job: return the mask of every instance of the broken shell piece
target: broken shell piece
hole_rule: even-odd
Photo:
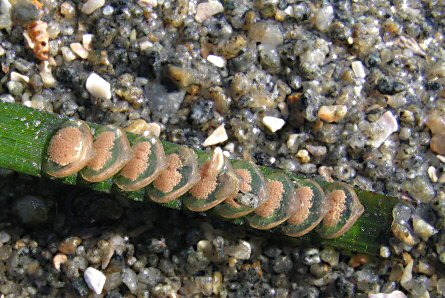
[[[128,191],[135,191],[145,187],[158,177],[161,172],[166,169],[167,165],[166,157],[161,142],[156,137],[147,137],[149,138],[137,137],[132,143],[133,157],[123,168],[119,173],[115,180],[116,185],[123,190]]]
[[[106,126],[98,129],[95,133],[96,136],[93,144],[96,154],[94,158],[87,163],[87,167],[82,170],[81,174],[84,180],[91,182],[98,182],[103,181],[111,177],[121,170],[125,165],[133,156],[130,144],[125,133],[120,129],[110,126]]]
[[[240,190],[238,194],[234,197],[226,200],[215,208],[217,213],[226,218],[238,218],[247,215],[266,201],[267,197],[266,181],[259,168],[253,162],[238,160],[231,163],[236,173],[241,179]]]
[[[322,238],[329,239],[336,238],[347,232],[354,224],[364,211],[364,207],[360,202],[353,188],[344,183],[338,182],[328,186],[326,190],[328,203],[330,205],[329,210],[325,216],[321,225],[317,231]]]
[[[46,157],[43,164],[43,170],[49,175],[58,178],[66,177],[76,173],[86,166],[89,161],[94,157],[95,152],[93,146],[93,137],[90,129],[86,123],[80,120],[74,121],[69,120],[64,122],[52,137],[48,145]]]
[[[306,234],[312,230],[321,222],[328,211],[329,210],[326,197],[322,189],[318,183],[310,179],[300,180],[295,182],[296,202],[296,210],[282,227],[284,234],[294,237],[298,237]]]
[[[219,147],[214,150],[211,160],[206,157],[200,160],[200,170],[201,180],[189,191],[188,195],[184,200],[185,204],[190,210],[200,212],[208,210],[219,204],[228,198],[234,197],[238,192],[240,185],[240,180],[234,171],[228,159],[224,155],[221,149]]]
[[[294,212],[296,197],[292,181],[283,173],[278,172],[265,176],[268,180],[267,184],[268,194],[267,200],[250,215],[247,216],[247,220],[252,227],[261,230],[265,230],[273,228],[285,222]]]
[[[146,191],[151,200],[160,203],[167,203],[176,199],[185,193],[200,181],[198,158],[195,152],[191,149],[184,147],[174,147],[166,152],[168,166],[154,181],[151,185],[147,186]]]

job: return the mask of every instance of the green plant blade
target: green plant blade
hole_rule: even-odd
[[[53,114],[38,111],[16,104],[0,102],[0,168],[9,169],[21,173],[39,177],[45,176],[41,171],[43,157],[52,134],[66,118]],[[299,244],[309,244],[313,243],[334,246],[346,250],[378,255],[380,247],[387,244],[391,234],[392,212],[393,206],[402,200],[384,195],[356,189],[356,192],[366,211],[357,221],[351,229],[342,236],[334,239],[323,239],[314,232],[299,238],[285,237],[290,241]],[[110,193],[117,193],[133,200],[142,201],[146,200],[144,191],[124,192],[114,185],[112,179],[97,183],[88,183],[79,176],[77,174],[59,180],[63,183],[87,187],[98,191]],[[170,208],[179,209],[184,208],[182,202],[178,199],[163,205]],[[265,175],[283,171],[265,167],[261,167],[261,172]],[[292,173],[287,173],[290,179],[295,181],[306,177]],[[163,141],[164,149],[174,148],[178,145]],[[235,220],[227,220],[237,224],[244,223],[244,219],[240,218]],[[323,188],[327,186],[328,182],[318,181]],[[128,138],[132,141],[136,136],[128,133]],[[203,151],[197,151],[198,156],[207,155]],[[92,128],[97,128],[101,125],[89,123]],[[217,216],[216,212],[210,210],[208,215]],[[271,231],[280,233],[280,228]]]

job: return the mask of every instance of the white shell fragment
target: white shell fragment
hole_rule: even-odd
[[[84,47],[81,43],[71,43],[70,46],[71,50],[81,58],[83,59],[87,59],[89,54],[89,53]]]
[[[366,76],[365,68],[362,63],[361,61],[353,61],[351,65],[353,71],[357,78],[365,78]]]
[[[225,142],[228,138],[226,131],[223,124],[214,130],[210,136],[204,141],[203,146],[208,147],[206,146],[211,146],[217,144]]]
[[[215,0],[211,0],[211,1],[198,4],[197,11],[195,16],[195,20],[200,23],[204,22],[204,21],[212,16],[222,12],[224,11],[224,7],[223,6],[220,2]]]
[[[285,124],[285,122],[283,119],[275,117],[269,116],[265,116],[262,120],[263,124],[272,132],[275,132],[282,128]]]
[[[105,0],[88,0],[88,1],[84,3],[81,9],[82,13],[89,15],[93,13],[96,10],[100,8],[105,4]]]
[[[390,111],[387,111],[377,120],[375,124],[378,130],[378,133],[377,133],[373,136],[373,140],[371,141],[371,145],[376,148],[379,148],[391,134],[397,131],[399,127],[398,124],[397,120],[394,116]]]
[[[110,83],[109,83],[101,77],[95,73],[94,72],[89,75],[86,81],[86,88],[90,94],[98,98],[111,99],[111,87]]]
[[[220,68],[222,68],[226,66],[226,60],[222,57],[214,55],[208,55],[207,57],[207,61],[208,61],[214,65]]]
[[[102,291],[106,280],[106,276],[100,271],[92,267],[88,267],[85,271],[84,273],[84,277],[85,281],[90,289],[94,291],[95,293],[99,295]]]

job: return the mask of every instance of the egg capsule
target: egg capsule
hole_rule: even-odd
[[[95,131],[95,139],[93,144],[96,154],[94,158],[90,160],[85,168],[80,173],[83,179],[90,182],[98,182],[103,181],[113,176],[122,169],[125,165],[133,156],[132,150],[126,134],[122,130],[112,126],[103,126]]]
[[[93,137],[90,129],[86,123],[80,120],[69,120],[62,123],[62,124],[52,137],[48,145],[46,155],[43,164],[43,171],[49,175],[58,178],[66,177],[76,173],[86,166],[89,161],[94,157],[95,153],[93,146]]]
[[[146,192],[150,199],[159,203],[167,203],[172,201],[183,195],[185,193],[198,183],[200,179],[199,167],[197,154],[192,149],[185,147],[174,147],[166,152],[167,156],[167,168],[146,188]]]
[[[294,211],[296,197],[292,181],[283,173],[276,172],[278,173],[273,173],[266,176],[267,180],[267,185],[268,197],[266,201],[254,211],[254,213],[247,215],[247,219],[250,225],[256,229],[265,230],[273,228],[281,224],[287,220],[295,210]]]
[[[163,147],[158,138],[154,137],[137,137],[132,143],[133,157],[121,170],[116,177],[114,181],[119,188],[126,191],[135,191],[145,187],[158,177],[158,176],[167,166],[167,162]]]
[[[329,210],[326,214],[321,225],[317,231],[322,238],[330,239],[339,237],[348,231],[362,214],[364,211],[364,207],[360,202],[353,188],[344,183],[338,182],[330,185],[325,189],[329,206]]]
[[[294,182],[295,186],[296,202],[296,207],[294,212],[287,221],[287,222],[283,224],[282,229],[283,233],[290,236],[295,237],[303,236],[315,228],[323,219],[329,209],[327,199],[322,189],[318,183],[310,179],[300,180]]]
[[[227,199],[222,203],[215,207],[216,212],[223,217],[228,218],[238,218],[247,215],[266,201],[267,197],[266,181],[259,168],[252,162],[240,160],[232,161],[232,165],[235,172],[241,179],[240,189],[235,197]]]
[[[183,201],[189,210],[200,212],[209,210],[222,202],[228,198],[234,197],[238,192],[240,185],[240,180],[234,171],[229,161],[223,154],[221,148],[217,147],[213,153],[211,159],[205,157],[200,160],[200,173],[201,179],[189,192]]]

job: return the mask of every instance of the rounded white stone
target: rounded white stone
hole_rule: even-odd
[[[285,124],[285,122],[283,119],[275,117],[269,116],[265,116],[262,120],[263,124],[272,132],[275,132],[282,128]]]
[[[101,77],[95,73],[94,72],[89,75],[86,81],[86,88],[90,94],[96,97],[107,99],[111,99],[111,85],[105,80]]]
[[[92,267],[88,267],[85,271],[84,273],[84,277],[85,281],[90,289],[94,291],[95,293],[99,295],[102,291],[106,280],[106,276],[100,271]]]

